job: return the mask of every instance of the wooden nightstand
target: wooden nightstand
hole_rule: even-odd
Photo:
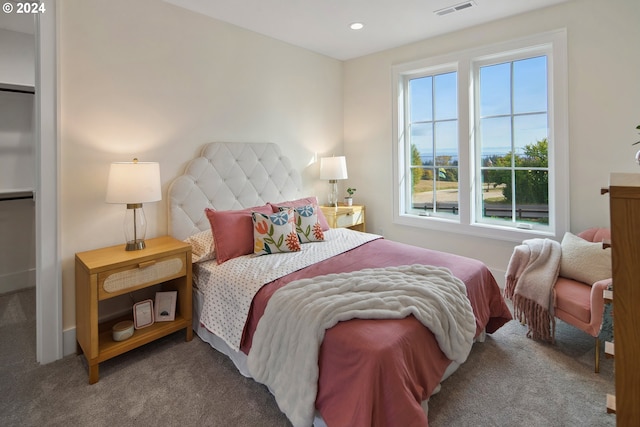
[[[193,335],[192,326],[192,283],[191,246],[168,236],[146,240],[146,249],[134,251],[125,251],[124,244],[75,254],[76,322],[76,335],[79,353],[84,353],[89,366],[89,384],[95,384],[99,378],[99,363],[182,329],[186,329],[186,341],[190,341]],[[166,322],[157,322],[147,327],[136,330],[131,338],[117,342],[113,340],[111,328],[116,323],[123,320],[133,320],[133,314],[99,324],[99,302],[108,299],[149,287],[159,284],[162,291],[177,290],[175,320]]]
[[[331,228],[337,228],[344,227],[353,229],[358,231],[365,232],[366,230],[365,215],[365,206],[361,205],[346,206],[340,205],[337,208],[329,206],[320,206]]]

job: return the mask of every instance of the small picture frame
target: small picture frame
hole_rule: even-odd
[[[155,320],[159,322],[162,321],[173,321],[175,318],[175,313],[177,297],[177,291],[167,291],[165,292],[156,292],[155,301]]]
[[[147,299],[134,304],[133,308],[134,320],[134,325],[135,329],[139,329],[150,326],[154,323],[154,317],[153,302],[151,299]]]

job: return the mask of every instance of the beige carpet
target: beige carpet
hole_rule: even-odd
[[[44,366],[35,364],[35,300],[33,291],[0,296],[0,426],[126,426],[149,425],[176,426],[286,426],[290,425],[265,387],[239,375],[229,360],[196,337],[189,343],[184,342],[184,333],[175,334],[101,364],[99,383],[88,385],[86,366],[83,356],[72,356]],[[605,413],[605,394],[613,392],[613,361],[602,359],[601,374],[593,374],[593,339],[565,324],[558,324],[557,345],[540,344],[525,337],[526,329],[516,322],[511,322],[484,342],[475,345],[467,362],[448,380],[444,382],[442,391],[430,399],[430,426],[615,426],[615,417]]]

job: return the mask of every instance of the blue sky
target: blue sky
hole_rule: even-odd
[[[545,55],[528,59],[482,67],[480,71],[480,130],[482,155],[505,154],[511,150],[511,89],[513,86],[513,136],[516,150],[520,151],[525,146],[547,137],[547,62]],[[449,155],[457,153],[458,148],[457,117],[457,77],[455,72],[410,80],[410,101],[411,121],[428,121],[411,125],[412,142],[416,144],[423,158],[433,157],[433,134],[436,142],[436,156],[445,154]]]

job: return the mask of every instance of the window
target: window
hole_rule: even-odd
[[[566,35],[564,30],[494,46],[486,47],[394,67],[395,124],[397,142],[394,146],[394,159],[397,166],[394,217],[396,223],[519,241],[533,235],[561,237],[567,228],[568,220],[567,164]]]
[[[549,226],[548,181],[549,176],[548,161],[548,112],[547,55],[530,57],[533,52],[525,52],[522,59],[484,65],[476,63],[474,71],[478,77],[476,104],[478,132],[476,136],[475,144],[480,160],[478,181],[482,188],[475,191],[483,197],[478,197],[475,211],[478,216],[478,222],[502,224],[507,222],[531,228],[535,225]]]
[[[440,74],[417,77],[408,79],[409,104],[407,125],[409,129],[409,147],[411,159],[409,165],[411,179],[410,210],[423,210],[425,214],[454,215],[458,214],[458,149],[457,72],[452,71]]]

